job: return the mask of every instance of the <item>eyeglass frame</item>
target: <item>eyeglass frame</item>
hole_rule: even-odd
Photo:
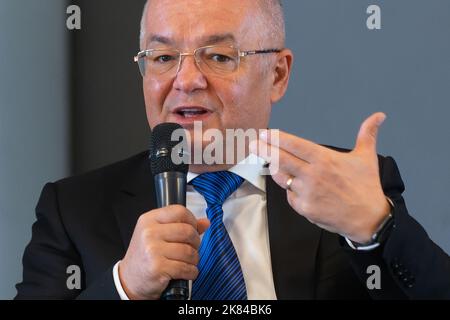
[[[234,46],[229,46],[211,45],[209,46],[203,46],[196,49],[191,53],[187,52],[182,52],[176,49],[167,49],[167,51],[175,51],[180,54],[177,71],[175,74],[175,76],[179,73],[183,59],[182,57],[193,56],[197,66],[199,70],[203,72],[197,61],[196,56],[197,51],[203,49],[218,47],[222,47],[231,48],[237,50],[238,54],[238,63],[237,61],[238,67],[231,73],[234,73],[239,70],[241,58],[252,55],[263,54],[276,53],[280,53],[285,49],[276,49],[276,48],[256,50],[242,51],[238,48]],[[147,49],[139,52],[134,57],[134,62],[139,64],[139,59],[142,58],[147,57],[149,52],[162,51],[166,49]],[[145,76],[141,71],[141,75],[144,77]],[[166,72],[170,70],[169,68]],[[160,74],[164,74],[164,72]]]

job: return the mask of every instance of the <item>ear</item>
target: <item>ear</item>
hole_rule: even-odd
[[[272,104],[278,102],[284,95],[288,87],[294,56],[292,51],[288,49],[283,49],[277,56],[277,60],[273,70],[273,81],[271,89],[271,100]]]

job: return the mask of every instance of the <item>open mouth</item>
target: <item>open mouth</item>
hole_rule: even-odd
[[[209,113],[210,111],[204,108],[198,107],[190,107],[188,108],[180,108],[176,110],[175,111],[176,114],[182,117],[187,118],[191,118],[200,117]]]

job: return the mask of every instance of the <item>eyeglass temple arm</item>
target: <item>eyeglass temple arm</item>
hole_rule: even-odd
[[[278,53],[282,51],[281,49],[268,49],[264,50],[260,50],[246,51],[241,52],[240,56],[243,57],[250,55],[263,54],[274,53]]]
[[[147,52],[150,50],[146,50],[138,52],[136,56],[135,55],[133,59],[136,64],[139,60],[139,58],[140,58],[147,55]]]
[[[139,60],[142,56],[142,52],[140,52],[135,56],[134,56],[133,60],[135,63],[139,62]]]

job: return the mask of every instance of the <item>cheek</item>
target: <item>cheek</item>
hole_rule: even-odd
[[[167,91],[168,84],[160,81],[156,81],[151,79],[145,79],[143,83],[143,89],[145,104],[147,118],[149,124],[151,128],[162,122],[164,117],[163,112],[164,99]]]
[[[223,116],[223,121],[232,127],[247,128],[263,128],[267,127],[268,119],[270,116],[270,96],[261,85],[261,80],[259,79],[241,78],[227,83],[226,90],[222,90],[218,94],[224,105]]]

